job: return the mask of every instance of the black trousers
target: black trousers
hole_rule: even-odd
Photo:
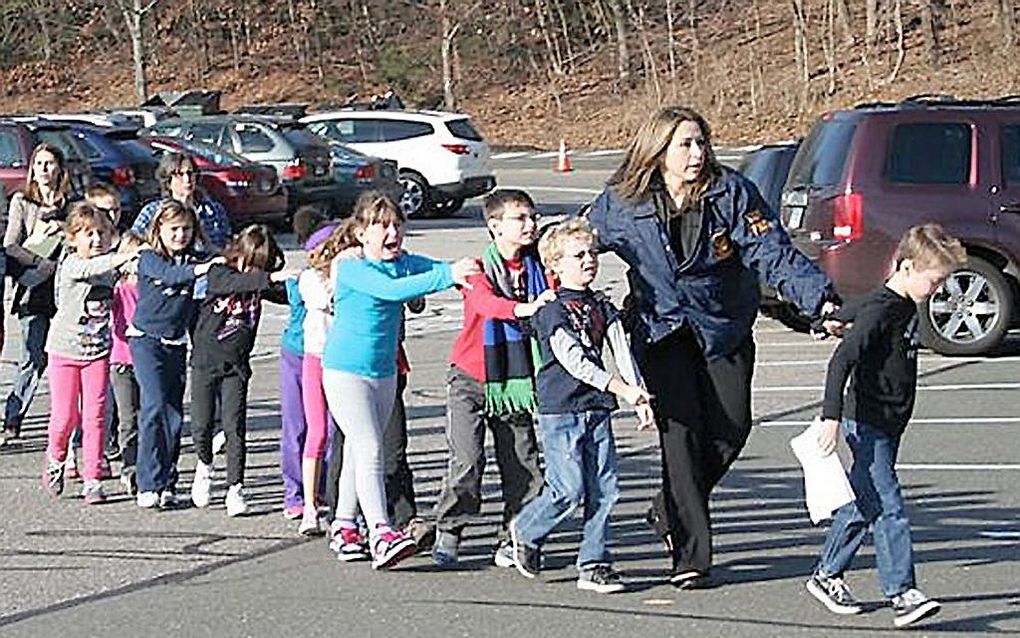
[[[398,375],[394,408],[383,435],[384,478],[388,515],[395,528],[403,528],[417,515],[416,498],[413,485],[413,475],[407,459],[407,447],[408,441],[406,412],[402,394],[407,384],[407,375]],[[332,517],[336,507],[339,475],[342,467],[344,435],[337,427],[332,434],[326,477],[325,496]]]
[[[196,365],[192,367],[191,408],[191,431],[198,459],[209,466],[213,463],[212,440],[216,423],[217,396],[220,402],[223,429],[226,439],[227,471],[227,486],[243,483],[246,460],[246,418],[248,385],[252,373],[247,367],[230,364],[212,366]]]
[[[660,536],[670,535],[673,549],[673,573],[695,570],[707,573],[712,565],[712,549],[709,498],[712,490],[723,477],[746,443],[751,427],[751,386],[755,355],[755,345],[750,334],[736,351],[725,357],[707,363],[693,332],[685,329],[650,347],[641,369],[650,391],[655,397],[656,420],[661,444],[663,486],[653,502],[653,517]]]

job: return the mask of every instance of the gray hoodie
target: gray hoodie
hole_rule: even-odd
[[[103,358],[109,355],[111,344],[111,314],[112,290],[118,277],[114,264],[118,255],[114,253],[84,259],[73,253],[68,253],[58,266],[55,276],[55,288],[57,303],[56,314],[51,322],[46,344],[46,351],[50,354],[81,361],[89,361]]]

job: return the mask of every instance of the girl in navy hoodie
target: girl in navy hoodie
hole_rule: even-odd
[[[140,405],[136,476],[138,492],[137,505],[144,508],[173,507],[177,502],[175,490],[183,413],[183,402],[188,332],[195,314],[193,290],[196,277],[206,274],[212,265],[225,262],[222,257],[203,263],[197,263],[193,251],[200,232],[195,210],[174,200],[164,200],[157,210],[147,238],[149,249],[141,252],[138,267],[138,302],[129,335],[131,351],[140,392]]]

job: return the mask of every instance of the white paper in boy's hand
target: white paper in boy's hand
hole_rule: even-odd
[[[854,494],[838,455],[834,453],[824,454],[818,443],[819,435],[822,427],[822,421],[816,418],[803,433],[791,439],[790,446],[804,470],[806,502],[811,522],[815,524],[831,517],[834,511],[855,499]]]

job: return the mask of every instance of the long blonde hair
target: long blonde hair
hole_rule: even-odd
[[[668,106],[659,109],[639,130],[630,144],[623,162],[610,179],[609,184],[623,199],[633,202],[645,200],[655,185],[662,182],[661,166],[667,148],[680,124],[685,121],[692,121],[698,125],[705,140],[704,160],[701,172],[688,193],[687,205],[697,205],[704,193],[722,171],[712,148],[710,127],[704,117],[690,107]]]

